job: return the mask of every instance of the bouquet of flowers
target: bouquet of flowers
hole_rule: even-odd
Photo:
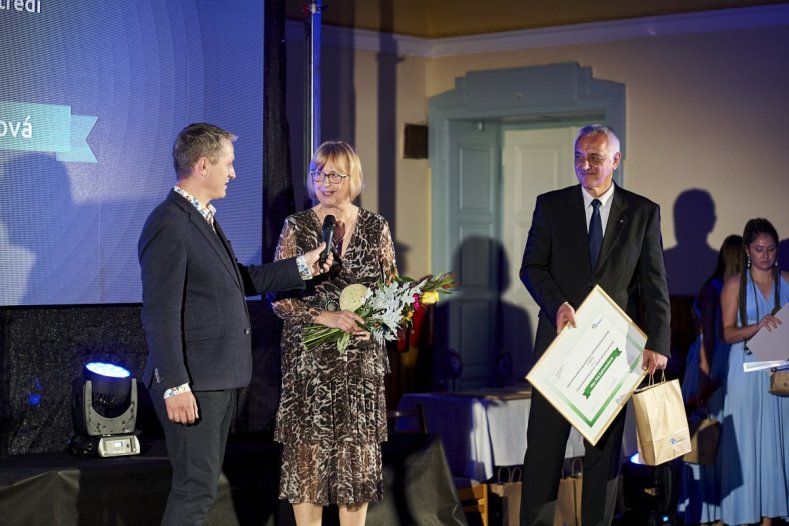
[[[455,275],[451,273],[442,273],[435,277],[428,276],[418,281],[407,277],[400,277],[393,270],[390,274],[370,288],[358,283],[349,285],[341,292],[339,301],[340,309],[354,312],[364,319],[363,327],[379,343],[396,340],[399,327],[409,327],[413,314],[424,305],[430,305],[437,302],[440,294],[449,294],[455,286]],[[304,328],[303,337],[304,346],[310,350],[329,342],[336,342],[339,353],[344,353],[350,343],[351,335],[339,329],[318,325],[310,325]]]

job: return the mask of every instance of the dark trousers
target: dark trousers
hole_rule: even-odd
[[[566,446],[571,426],[567,421],[537,390],[533,389],[527,434],[527,450],[524,460],[520,524],[524,526],[553,526],[557,495]],[[622,440],[626,409],[622,409],[594,447],[584,440],[585,452],[583,463],[582,511],[582,526],[597,526],[610,525],[615,511]]]
[[[236,392],[235,388],[226,390],[194,392],[198,404],[199,420],[193,425],[175,424],[168,419],[164,401],[159,392],[152,392],[152,397],[158,417],[163,427],[168,454],[173,470],[172,482],[162,523],[163,526],[192,526],[204,524],[209,510],[215,498],[222,466],[229,429],[234,411]]]

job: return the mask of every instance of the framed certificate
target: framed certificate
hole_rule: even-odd
[[[528,374],[527,379],[591,444],[595,445],[647,373],[641,369],[643,352],[647,339],[646,335],[608,295],[598,284],[588,295],[575,313],[576,327],[566,326],[554,340]]]

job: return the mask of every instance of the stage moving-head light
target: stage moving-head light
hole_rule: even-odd
[[[81,377],[74,379],[72,386],[72,417],[75,434],[68,445],[72,453],[85,456],[94,456],[107,457],[139,454],[139,442],[135,432],[135,428],[138,405],[136,382],[128,370],[113,364],[92,361],[84,366]]]
[[[672,526],[678,524],[675,512],[677,506],[679,477],[678,460],[668,462],[655,466],[642,464],[636,452],[622,466],[624,502],[626,510],[622,524],[626,526]]]

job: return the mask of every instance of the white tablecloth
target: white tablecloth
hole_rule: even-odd
[[[453,475],[471,478],[480,481],[487,481],[494,476],[494,466],[521,466],[527,447],[526,433],[531,399],[526,397],[517,398],[511,391],[502,391],[507,395],[499,399],[493,394],[485,396],[458,395],[449,393],[434,394],[428,393],[404,394],[400,403],[400,409],[410,409],[422,402],[425,412],[429,432],[441,435]],[[584,455],[583,437],[573,428],[564,454],[568,458]]]

